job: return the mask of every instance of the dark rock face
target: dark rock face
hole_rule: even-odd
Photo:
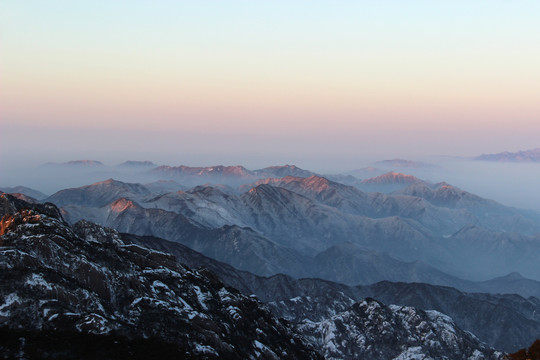
[[[130,360],[139,359],[143,360],[150,359],[200,359],[205,357],[189,354],[189,349],[183,348],[179,345],[164,342],[156,338],[142,339],[132,339],[119,335],[97,335],[89,333],[52,330],[40,331],[14,330],[3,326],[0,330],[0,358],[7,359],[13,359],[42,360],[46,359],[57,360],[71,359],[86,360]]]
[[[28,352],[30,346],[49,334],[62,344],[64,334],[81,334],[91,339],[95,336],[105,336],[95,343],[106,342],[106,336],[117,336],[134,347],[137,339],[155,339],[157,344],[166,344],[174,352],[186,353],[193,358],[222,359],[257,358],[268,359],[319,359],[319,355],[294,334],[289,324],[275,319],[255,298],[243,296],[236,290],[227,287],[209,272],[200,272],[178,265],[175,256],[123,242],[117,232],[86,222],[77,223],[73,228],[64,223],[56,208],[49,205],[39,207],[23,203],[7,195],[3,195],[0,246],[0,281],[1,285],[0,327],[9,331],[23,331],[21,337],[28,336],[28,345],[17,343],[16,351]]]
[[[40,203],[29,203],[16,197],[12,196],[8,194],[0,194],[0,218],[9,215],[14,215],[18,213],[20,209],[31,210],[35,210],[39,213],[58,219],[63,219],[59,209],[54,205],[50,203],[38,204]]]

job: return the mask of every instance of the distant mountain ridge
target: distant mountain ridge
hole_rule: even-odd
[[[522,151],[512,152],[505,151],[500,153],[492,154],[483,154],[475,158],[475,160],[483,161],[506,162],[518,162],[522,163],[540,162],[540,147],[535,149]]]
[[[375,177],[362,180],[362,183],[367,184],[378,184],[382,185],[393,184],[410,184],[420,182],[424,182],[418,178],[414,176],[396,172],[392,171]]]
[[[47,195],[46,195],[38,190],[37,190],[23,186],[16,186],[14,187],[0,187],[0,192],[11,193],[20,193],[35,199],[40,200],[47,198]]]
[[[50,196],[47,201],[54,203],[59,206],[71,204],[93,207],[100,207],[110,203],[113,201],[126,196],[137,200],[151,195],[151,191],[141,184],[131,184],[118,181],[111,178],[106,180],[78,188],[62,190]]]
[[[426,182],[412,175],[405,174],[399,172],[391,171],[378,176],[365,179],[353,185],[362,190],[362,191],[373,192],[377,192],[390,193],[395,191],[400,190],[412,184],[419,183],[427,184]]]
[[[376,162],[375,165],[378,166],[386,168],[422,168],[433,167],[434,165],[418,161],[407,160],[403,159],[395,158],[397,159],[384,160]]]
[[[249,170],[241,165],[231,166],[225,166],[221,165],[206,167],[194,167],[182,165],[178,166],[169,166],[165,165],[149,170],[149,174],[165,179],[173,179],[185,185],[199,185],[205,182],[210,182],[214,184],[224,184],[237,186],[243,184],[250,183],[262,178],[291,176],[306,177],[314,175],[311,171],[304,170],[294,165],[272,166],[256,170]]]
[[[531,261],[510,262],[503,260],[509,256],[528,259],[538,246],[532,234],[539,231],[538,216],[500,205],[445,184],[436,185],[432,188],[424,184],[412,184],[401,194],[365,193],[355,188],[314,175],[308,178],[291,177],[262,179],[259,184],[240,194],[228,193],[212,186],[197,186],[188,190],[156,195],[142,185],[109,180],[79,188],[62,190],[48,199],[61,205],[67,219],[73,222],[84,218],[125,232],[156,236],[180,242],[242,269],[265,275],[281,272],[296,276],[318,276],[351,284],[364,283],[385,279],[412,280],[415,275],[422,281],[457,286],[447,277],[426,278],[422,273],[435,272],[423,267],[410,265],[416,261],[457,277],[468,279],[471,273],[479,277],[471,280],[487,279],[518,271],[531,278],[539,278],[538,270]],[[313,257],[333,247],[342,253],[343,273],[334,272],[330,262],[325,273],[313,273]],[[386,259],[383,254],[403,264],[402,278],[394,277],[392,271],[384,271]],[[371,267],[376,272],[350,271],[367,265],[363,250],[371,250],[377,255],[372,258],[380,263]],[[236,238],[250,253],[251,262],[246,262],[246,254],[226,242]],[[347,252],[341,244],[352,242],[362,251]],[[218,242],[201,242],[213,233]],[[413,190],[414,196],[406,194]]]
[[[363,168],[353,170],[348,172],[348,174],[360,179],[371,178],[380,175],[381,175],[388,171],[378,168],[370,166],[368,166]]]
[[[58,163],[50,162],[43,165],[46,166],[55,166],[69,167],[73,167],[94,168],[103,167],[105,166],[101,161],[93,160],[74,160],[62,163]]]
[[[156,167],[158,166],[151,161],[145,160],[147,161],[139,161],[129,160],[124,162],[117,165],[118,167],[129,168],[151,168]]]
[[[304,177],[309,177],[317,174],[307,170],[302,169],[294,165],[284,165],[282,166],[272,166],[257,170],[254,171],[254,173],[263,177],[283,177],[287,176]]]

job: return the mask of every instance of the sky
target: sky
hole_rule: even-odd
[[[400,1],[381,0],[365,1],[115,1],[1,0],[0,5],[0,168],[11,169],[22,163],[34,165],[50,161],[93,159],[113,164],[126,160],[147,160],[174,165],[242,164],[254,168],[275,164],[294,163],[317,170],[354,168],[370,159],[417,158],[435,155],[475,156],[484,153],[540,148],[540,2],[536,0]]]

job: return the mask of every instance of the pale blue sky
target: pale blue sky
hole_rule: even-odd
[[[540,1],[482,1],[68,1],[0,1],[0,142],[0,160],[4,164],[19,160],[39,162],[69,160],[73,157],[116,161],[136,157],[170,159],[180,158],[182,163],[300,162],[330,162],[345,158],[350,165],[355,158],[421,156],[435,154],[464,155],[539,147],[540,135]],[[33,143],[47,139],[46,149],[33,149],[22,137]]]

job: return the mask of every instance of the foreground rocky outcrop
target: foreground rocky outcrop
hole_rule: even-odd
[[[15,343],[8,336],[2,340],[0,348],[9,358],[35,352],[35,346],[43,347],[43,339],[49,338],[59,346],[40,353],[42,358],[75,358],[80,351],[77,344],[92,340],[103,356],[96,353],[94,358],[111,358],[124,357],[139,347],[147,350],[154,345],[157,354],[163,350],[170,354],[184,354],[188,358],[223,359],[320,359],[320,355],[295,334],[289,324],[277,319],[254,298],[241,295],[237,290],[226,287],[212,273],[195,271],[177,264],[174,256],[123,242],[115,231],[86,222],[82,222],[71,227],[64,222],[53,205],[32,205],[24,203],[3,193],[0,199],[0,213],[3,217],[0,226],[0,300],[0,327],[4,333],[17,333],[18,339]],[[115,342],[127,345],[119,350]]]
[[[367,298],[348,309],[325,320],[318,322],[305,321],[299,327],[308,340],[317,345],[328,359],[433,359],[501,359],[503,354],[493,350],[482,344],[471,334],[458,328],[451,318],[438,312],[418,310],[411,307],[387,306],[373,299]]]

